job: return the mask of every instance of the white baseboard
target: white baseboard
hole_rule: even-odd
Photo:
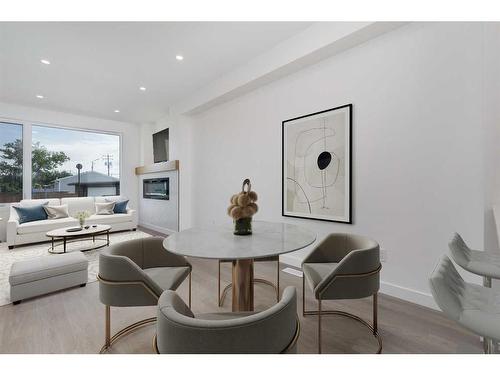
[[[300,269],[302,264],[302,258],[295,256],[292,254],[285,254],[279,256],[280,262],[286,264]]]
[[[430,308],[435,310],[439,310],[431,294],[423,292],[397,285],[387,282],[381,280],[380,284],[380,292],[384,294]]]
[[[436,310],[439,310],[431,294],[412,289],[386,282],[381,280],[380,291],[381,293],[407,301]],[[280,262],[299,269],[301,268],[302,258],[292,254],[280,255]]]
[[[144,228],[159,232],[168,235],[174,233],[176,231],[165,228],[157,226],[152,224],[141,222],[140,221],[138,225],[144,227]]]

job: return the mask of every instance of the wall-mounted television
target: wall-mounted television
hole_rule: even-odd
[[[169,130],[168,128],[153,134],[153,149],[154,163],[169,161]]]

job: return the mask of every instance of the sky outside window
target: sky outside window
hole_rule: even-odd
[[[59,152],[63,152],[71,159],[57,168],[60,171],[67,171],[73,174],[77,174],[76,164],[83,164],[82,172],[90,171],[93,163],[93,170],[108,175],[107,159],[106,155],[110,155],[110,175],[119,179],[120,167],[120,139],[118,135],[99,133],[42,126],[32,126],[32,143],[39,143],[50,151]]]
[[[10,123],[0,122],[0,147],[3,147],[6,143],[15,142],[17,138],[18,139],[22,139],[22,125],[14,124]]]

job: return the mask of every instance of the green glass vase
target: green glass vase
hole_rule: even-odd
[[[252,217],[248,217],[250,218],[245,218],[239,219],[234,221],[234,234],[237,235],[251,235],[252,233]]]

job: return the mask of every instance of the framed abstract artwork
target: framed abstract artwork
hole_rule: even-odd
[[[314,219],[352,224],[351,182],[352,128],[352,103],[338,107],[288,120],[282,122],[282,216]]]

